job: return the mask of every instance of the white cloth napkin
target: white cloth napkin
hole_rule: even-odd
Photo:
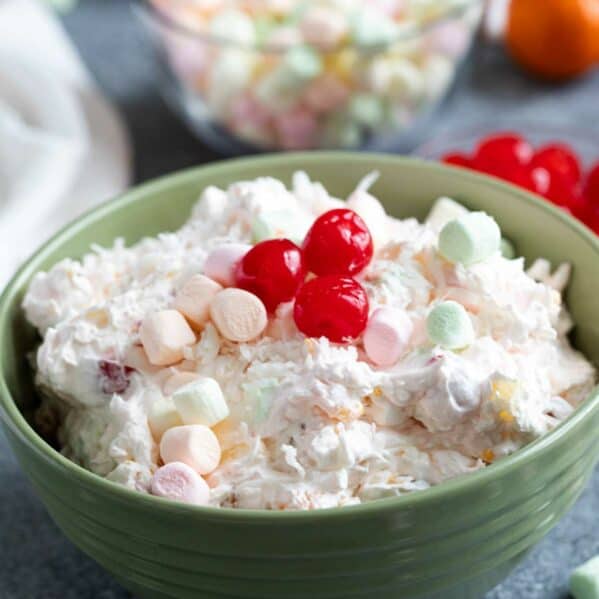
[[[124,127],[118,115],[98,90],[54,15],[38,0],[0,0],[0,290],[21,261],[62,226],[92,206],[121,192],[129,185],[131,174],[130,144]]]

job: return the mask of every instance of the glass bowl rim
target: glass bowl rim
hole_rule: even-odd
[[[286,45],[267,45],[241,43],[222,36],[218,36],[201,31],[194,30],[161,10],[150,0],[134,0],[133,8],[138,11],[144,16],[148,15],[173,32],[198,42],[241,50],[270,54],[283,54],[292,49],[298,47],[312,46],[303,43]],[[390,42],[369,48],[361,46],[353,42],[347,42],[330,49],[317,48],[318,53],[322,55],[333,54],[345,49],[354,49],[363,54],[374,54],[384,50],[395,43],[410,41],[420,37],[441,24],[458,19],[474,6],[479,5],[483,8],[484,0],[460,0],[460,4],[446,9],[439,15],[423,24],[416,23],[402,31]]]

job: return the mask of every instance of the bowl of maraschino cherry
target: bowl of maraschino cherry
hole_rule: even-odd
[[[589,145],[577,152],[575,144],[548,137],[537,142],[539,135],[528,135],[509,130],[485,134],[469,142],[472,147],[469,151],[464,149],[466,140],[458,138],[454,147],[449,139],[424,145],[418,153],[427,158],[436,158],[450,165],[470,169],[502,179],[536,193],[552,203],[569,212],[599,235],[599,142],[595,141],[595,162],[589,161]]]

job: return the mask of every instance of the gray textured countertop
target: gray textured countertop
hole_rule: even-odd
[[[196,141],[167,109],[159,97],[153,78],[153,65],[126,0],[82,0],[79,8],[65,18],[65,24],[87,64],[106,93],[122,110],[134,143],[136,180],[141,181],[181,168],[215,159],[216,155]],[[0,433],[0,599],[123,599],[131,596],[97,565],[77,550],[56,528],[23,476]],[[434,131],[464,123],[501,118],[559,120],[586,127],[592,125],[597,131],[599,153],[599,72],[581,81],[556,88],[533,82],[521,74],[498,52],[481,50],[476,52],[471,65],[462,75],[458,85],[433,123]],[[563,599],[567,597],[567,576],[573,567],[599,552],[599,468],[586,492],[572,510],[511,576],[507,581],[488,595],[486,599]]]

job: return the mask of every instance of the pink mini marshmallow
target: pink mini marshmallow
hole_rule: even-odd
[[[305,42],[316,47],[327,50],[333,49],[340,43],[347,32],[347,27],[346,20],[340,17],[336,10],[322,6],[315,6],[308,9],[304,15],[300,26],[300,30]]]
[[[267,126],[270,119],[270,115],[261,104],[248,94],[244,94],[235,99],[232,103],[231,108],[231,117],[234,122],[246,124],[251,123],[258,126]]]
[[[301,34],[296,27],[286,26],[277,28],[268,38],[267,45],[269,48],[288,49],[301,44],[302,40]]]
[[[366,4],[370,6],[374,9],[385,14],[390,17],[394,18],[398,16],[404,12],[406,7],[406,0],[367,0]]]
[[[210,63],[210,56],[207,50],[207,45],[200,41],[192,39],[187,39],[178,34],[171,34],[165,38],[166,50],[172,67],[179,77],[192,84],[205,75],[207,69]]]
[[[413,329],[413,325],[410,319],[403,310],[386,307],[376,309],[371,315],[363,337],[364,348],[370,360],[379,366],[387,367],[392,365],[400,358],[407,348]]]
[[[224,244],[211,251],[204,264],[204,272],[206,276],[212,279],[225,287],[232,287],[235,283],[235,269],[238,263],[252,247],[247,244],[233,243]]]
[[[314,114],[308,110],[300,108],[279,116],[276,121],[276,128],[280,138],[280,142],[283,148],[291,150],[307,149],[313,146],[317,129],[317,122]]]
[[[471,32],[466,24],[459,22],[449,21],[439,25],[429,32],[426,43],[428,49],[452,58],[456,58],[461,56],[466,52],[471,40]]]
[[[209,487],[203,478],[189,466],[181,462],[172,462],[163,466],[156,471],[151,481],[151,493],[156,496],[191,504],[198,505],[208,505],[209,501],[210,491]]]
[[[163,434],[160,444],[160,454],[163,461],[167,464],[173,462],[183,462],[200,474],[208,474],[217,468],[221,458],[221,448],[217,438],[210,428],[197,424],[172,427]]]
[[[312,81],[308,86],[304,95],[304,100],[307,105],[316,112],[330,112],[342,105],[347,100],[349,93],[347,86],[337,77],[331,74],[326,74]]]

